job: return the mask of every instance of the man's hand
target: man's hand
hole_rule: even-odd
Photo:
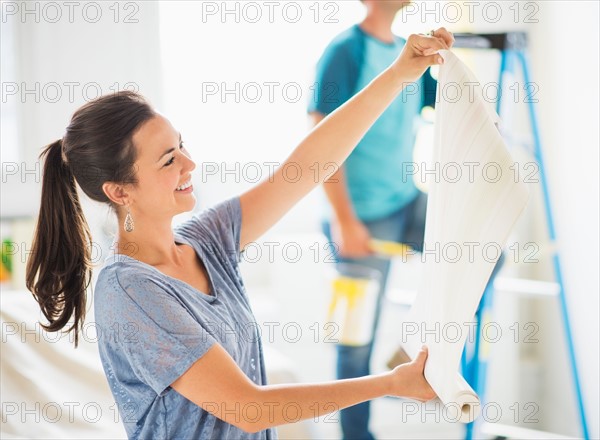
[[[374,253],[369,243],[371,239],[370,232],[364,224],[357,219],[350,219],[341,221],[334,217],[331,223],[332,240],[339,246],[339,253],[341,257],[352,258],[359,258],[369,256]]]

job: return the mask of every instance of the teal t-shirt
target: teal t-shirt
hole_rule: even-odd
[[[405,176],[406,164],[413,161],[412,155],[416,134],[416,121],[424,102],[424,83],[420,80],[400,94],[379,118],[359,143],[344,164],[348,189],[355,211],[360,219],[367,221],[385,217],[410,203],[419,194],[411,176]],[[336,37],[326,49],[317,66],[315,93],[308,110],[329,114],[368,84],[398,57],[406,41],[398,36],[394,43],[385,43],[363,32],[358,25]],[[328,208],[325,212],[327,218],[330,212]]]

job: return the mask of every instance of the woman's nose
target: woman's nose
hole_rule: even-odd
[[[186,171],[192,171],[196,168],[196,164],[195,163],[191,158],[190,156],[186,155],[185,154],[186,159],[185,166]]]
[[[184,150],[183,157],[184,162],[183,171],[187,172],[192,171],[196,168],[196,162],[193,161],[191,156],[188,152]]]

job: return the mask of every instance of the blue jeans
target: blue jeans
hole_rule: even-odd
[[[381,273],[381,281],[376,308],[371,342],[363,346],[357,346],[337,345],[337,379],[361,377],[370,374],[370,362],[375,335],[378,327],[382,301],[386,288],[390,265],[390,259],[375,257],[370,257],[355,259],[343,258],[338,255],[332,246],[331,251],[338,263],[352,263],[375,269]],[[384,218],[364,222],[372,237],[378,239],[406,243],[418,251],[422,250],[424,233],[426,203],[427,199],[426,195],[421,193],[418,197],[401,209]],[[340,411],[342,432],[344,439],[375,439],[368,429],[370,410],[370,402],[365,402]],[[329,222],[324,222],[321,227],[331,247],[332,242]]]

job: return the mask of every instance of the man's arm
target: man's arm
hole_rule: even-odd
[[[331,176],[323,185],[325,193],[334,211],[335,218],[332,219],[332,239],[339,247],[339,251],[342,256],[349,257],[359,257],[373,253],[368,244],[370,239],[370,233],[364,224],[360,221],[356,215],[348,189],[343,164]],[[311,122],[313,126],[317,125],[327,116],[317,112],[310,113]]]

